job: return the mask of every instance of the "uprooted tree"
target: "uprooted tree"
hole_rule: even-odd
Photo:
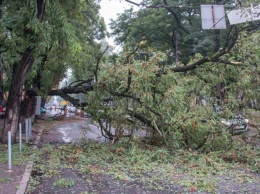
[[[128,64],[124,64],[125,60],[120,63],[113,65],[105,64],[100,67],[101,68],[96,87],[85,95],[88,103],[86,111],[93,115],[93,119],[97,120],[108,138],[115,141],[127,136],[137,130],[146,130],[156,143],[165,143],[172,147],[183,147],[195,149],[211,149],[212,144],[219,149],[229,147],[229,135],[227,131],[223,131],[219,118],[213,114],[213,108],[216,102],[216,92],[215,87],[219,80],[219,75],[223,76],[223,81],[229,80],[231,75],[235,80],[228,81],[231,83],[225,85],[226,93],[222,106],[226,108],[225,116],[245,108],[248,101],[256,97],[251,94],[258,95],[255,90],[259,82],[259,68],[248,62],[242,60],[245,55],[241,53],[239,63],[226,59],[226,55],[222,55],[222,59],[216,58],[217,54],[212,57],[204,58],[198,55],[195,61],[186,66],[176,67],[171,67],[163,64],[167,59],[166,55],[162,53],[152,55],[148,61],[135,61],[133,55]],[[254,42],[259,35],[254,34],[249,38],[241,40],[243,42],[249,41]],[[228,58],[232,59],[232,54],[236,55],[237,49],[233,48],[233,52],[227,54]],[[112,133],[106,123],[110,123],[115,129]],[[207,104],[203,106],[198,104],[202,104],[200,97],[203,97]],[[257,50],[252,49],[251,51],[257,58]],[[243,98],[238,97],[243,93]],[[245,49],[249,49],[246,45]]]
[[[201,21],[197,9],[175,8],[175,4],[168,1],[145,1],[147,7],[136,12],[131,9],[120,15],[117,20],[111,23],[118,43],[124,43],[127,49],[135,47],[138,43],[140,52],[135,55],[122,55],[122,60],[114,61],[113,65],[109,64],[102,66],[95,91],[86,94],[89,103],[88,110],[90,110],[110,139],[121,139],[124,130],[129,131],[143,129],[148,130],[152,136],[157,137],[157,142],[163,142],[174,147],[183,146],[194,149],[211,149],[208,143],[217,144],[217,148],[228,147],[227,142],[220,141],[230,135],[222,130],[218,117],[213,114],[213,109],[216,104],[224,106],[224,116],[229,117],[233,113],[243,113],[243,109],[250,103],[258,101],[259,95],[259,69],[258,60],[259,48],[254,43],[259,35],[259,22],[252,22],[237,26],[230,26],[224,31],[214,30],[204,32],[199,26]],[[113,135],[103,124],[102,119],[112,123],[115,129]],[[207,101],[207,106],[196,106],[202,103],[201,100]],[[179,60],[174,63],[172,59],[178,56]],[[103,103],[105,98],[112,103]],[[158,49],[164,53],[155,54]],[[232,5],[232,1],[226,1],[227,4]],[[177,30],[180,36],[174,35]],[[199,0],[196,5],[200,4]]]
[[[233,36],[226,48],[216,53],[211,57],[204,58],[202,55],[196,55],[196,59],[185,66],[179,66],[173,67],[166,64],[167,56],[163,53],[156,53],[152,55],[145,61],[135,60],[137,53],[126,53],[123,58],[118,60],[117,64],[97,64],[96,82],[89,80],[85,82],[75,82],[67,87],[61,89],[49,91],[49,95],[58,95],[69,100],[76,106],[81,107],[85,107],[85,110],[93,116],[92,118],[98,122],[105,137],[109,138],[114,142],[126,137],[131,137],[135,131],[144,130],[149,133],[152,138],[153,142],[159,144],[163,143],[175,148],[182,147],[205,150],[227,148],[231,145],[228,131],[223,131],[219,118],[213,112],[213,108],[216,101],[217,92],[214,88],[219,81],[219,75],[223,76],[223,81],[229,81],[225,86],[226,93],[222,106],[226,108],[224,116],[228,116],[233,111],[240,111],[247,106],[247,102],[259,95],[255,89],[259,83],[259,68],[255,64],[259,52],[257,46],[249,47],[253,42],[258,42],[259,34],[254,32],[249,36],[237,40],[235,35],[237,31],[236,29]],[[78,92],[86,94],[86,104],[81,104],[69,95]],[[206,101],[207,105],[201,106],[201,97]],[[249,52],[251,56],[251,60],[245,60]],[[33,95],[32,91],[27,94]],[[234,47],[235,41],[238,44]],[[236,61],[232,60],[236,57]],[[113,130],[109,127],[112,126]]]

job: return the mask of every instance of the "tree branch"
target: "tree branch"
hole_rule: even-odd
[[[95,79],[97,82],[98,80],[97,74],[100,61],[102,57],[108,49],[109,47],[108,45],[105,50],[102,52],[101,56],[97,58],[97,61],[96,66],[94,71],[93,69],[94,73]]]
[[[220,57],[226,54],[233,48],[238,37],[238,33],[237,28],[235,33],[236,34],[234,34],[231,42],[230,45],[220,51],[216,53],[211,57],[205,57],[197,61],[192,64],[184,66],[180,66],[171,68],[170,70],[174,72],[184,72],[195,69],[200,66],[207,62],[218,62]]]

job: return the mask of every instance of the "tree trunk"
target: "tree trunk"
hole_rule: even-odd
[[[7,143],[8,139],[8,131],[11,131],[12,135],[12,142],[16,142],[16,132],[18,128],[18,124],[21,106],[22,96],[23,85],[27,74],[31,68],[34,61],[31,56],[32,56],[33,49],[31,48],[27,48],[20,62],[20,63],[15,66],[14,73],[12,81],[9,92],[6,109],[6,116],[4,124],[4,128],[1,135],[1,142],[3,143]]]
[[[8,131],[11,131],[12,135],[12,142],[16,142],[16,134],[18,127],[19,118],[21,109],[22,95],[23,86],[27,75],[31,68],[34,62],[33,53],[35,51],[36,47],[34,47],[28,46],[24,53],[23,52],[21,60],[17,64],[13,66],[13,76],[11,85],[9,91],[6,110],[6,118],[4,124],[4,128],[1,135],[1,139],[0,139],[2,143],[8,143]],[[41,23],[43,18],[45,10],[45,0],[37,0],[37,18]],[[37,36],[37,34],[35,34],[27,28],[28,29],[23,29],[28,33],[29,33],[33,36]]]
[[[0,105],[5,105],[4,98],[3,83],[3,63],[1,55],[1,51],[0,53]]]
[[[2,77],[3,73],[3,63],[1,55],[1,51],[0,54],[0,105],[4,105],[4,101],[3,94],[4,94],[3,87],[3,75]],[[2,0],[0,0],[0,20],[2,20]],[[1,46],[1,42],[0,44]]]

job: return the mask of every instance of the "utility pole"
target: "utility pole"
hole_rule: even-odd
[[[219,41],[220,34],[220,30],[219,29],[215,29],[214,32],[214,51],[215,53],[219,51],[220,45],[220,39]],[[221,0],[215,0],[215,4],[220,4]]]
[[[217,93],[217,97],[218,101],[216,102],[220,105],[223,102],[224,98],[223,83],[220,81],[219,81],[216,86]],[[215,29],[214,32],[214,53],[217,53],[219,51],[220,47],[220,31],[219,29]],[[221,0],[215,0],[215,4],[220,4]]]

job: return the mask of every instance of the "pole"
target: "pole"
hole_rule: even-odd
[[[29,134],[28,123],[28,119],[29,118],[25,119],[26,128],[25,132],[26,130],[26,142],[27,144],[29,139],[29,135],[28,132]]]
[[[31,137],[32,129],[32,120],[30,116],[28,119],[28,121],[29,135],[29,139]]]
[[[19,150],[21,154],[22,151],[22,123],[19,123]]]
[[[8,170],[11,171],[11,131],[8,131]]]

